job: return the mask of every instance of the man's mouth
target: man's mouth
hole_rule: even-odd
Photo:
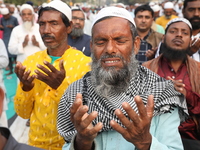
[[[173,43],[177,45],[182,45],[183,43],[183,41],[179,39],[175,39],[174,38]]]
[[[106,61],[103,63],[115,63],[120,61],[118,60],[114,60],[110,61]]]

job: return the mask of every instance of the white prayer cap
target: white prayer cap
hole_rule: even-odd
[[[180,0],[178,2],[178,4],[183,4],[183,2],[184,1]]]
[[[9,7],[11,7],[15,8],[15,5],[14,4],[10,4]]]
[[[140,4],[139,3],[135,3],[134,6],[140,6]]]
[[[174,8],[174,4],[171,2],[166,2],[164,5],[164,9],[173,9]]]
[[[94,19],[94,20],[92,24],[92,28],[96,22],[101,19],[105,17],[110,17],[110,16],[123,18],[128,20],[129,21],[130,21],[136,28],[135,23],[132,16],[131,15],[126,9],[117,7],[108,7],[101,9]]]
[[[160,6],[159,5],[155,5],[151,7],[154,12],[157,12],[161,10]]]
[[[1,7],[4,8],[7,6],[5,4],[1,4]]]
[[[155,5],[155,2],[150,2],[149,5],[151,7]]]
[[[127,8],[126,7],[123,3],[118,3],[114,6],[119,6],[123,8]]]
[[[1,14],[4,15],[10,14],[9,13],[9,12],[8,8],[2,8],[1,10]]]
[[[76,6],[72,6],[71,9],[73,11],[82,11],[84,13],[81,7]]]
[[[32,6],[28,4],[23,4],[20,8],[20,12],[21,14],[23,10],[25,9],[29,9],[33,12],[31,13],[34,14],[34,11]]]
[[[178,22],[183,22],[187,24],[192,31],[192,25],[191,24],[187,19],[183,18],[175,18],[171,20],[167,23],[166,28],[166,29],[172,24]]]
[[[80,8],[76,6],[72,6],[71,9],[72,10],[79,10]]]
[[[48,3],[44,3],[43,2],[42,7],[45,7],[47,4]]]
[[[70,22],[72,19],[72,15],[70,7],[65,3],[60,0],[54,0],[48,3],[48,4],[43,7],[43,8],[48,7],[50,7],[55,9],[65,15],[69,20]]]

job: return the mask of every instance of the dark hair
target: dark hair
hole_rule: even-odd
[[[61,18],[66,27],[70,26],[70,21],[69,20],[64,14],[57,10],[51,7],[42,7],[39,9],[38,16],[38,21],[44,11],[48,11],[52,10],[55,11],[60,12],[61,16]]]
[[[134,13],[136,17],[136,15],[139,11],[143,11],[141,12],[146,11],[150,11],[152,15],[153,18],[154,16],[154,12],[150,6],[146,4],[144,5],[139,6],[135,9]]]
[[[184,0],[183,7],[184,10],[187,6],[188,2],[199,1],[197,0]]]

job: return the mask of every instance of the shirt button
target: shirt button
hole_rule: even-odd
[[[175,79],[175,76],[172,76],[172,79]]]
[[[174,71],[172,68],[171,71]]]
[[[51,91],[49,88],[48,91]]]

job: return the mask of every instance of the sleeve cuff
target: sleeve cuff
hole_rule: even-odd
[[[69,150],[75,150],[74,146],[76,134],[75,134],[72,139],[71,142]],[[97,144],[95,138],[93,142],[94,148],[93,150],[97,150],[96,145]]]

